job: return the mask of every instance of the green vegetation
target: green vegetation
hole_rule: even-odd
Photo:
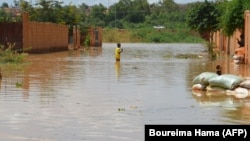
[[[125,108],[118,108],[118,111],[122,112],[120,111],[125,111]]]
[[[212,38],[211,37],[212,33],[218,30],[219,30],[223,31],[225,35],[230,36],[238,29],[241,31],[244,31],[244,13],[245,11],[250,9],[250,0],[221,0],[209,1],[205,0],[205,2],[199,2],[192,4],[192,5],[187,14],[187,23],[190,28],[199,32],[202,37],[208,40]]]
[[[176,58],[181,59],[195,59],[200,58],[198,54],[179,54],[175,56]]]
[[[108,7],[101,4],[95,5],[90,7],[84,3],[77,6],[72,4],[66,5],[62,1],[52,0],[38,0],[32,3],[24,0],[14,0],[14,7],[20,8],[21,11],[29,12],[30,20],[44,22],[51,22],[61,24],[69,25],[69,36],[71,36],[73,27],[78,26],[81,30],[82,35],[86,36],[86,32],[84,30],[88,27],[92,26],[97,27],[102,27],[105,31],[103,34],[104,42],[115,42],[125,39],[126,42],[155,42],[160,43],[164,42],[168,43],[179,42],[195,43],[203,41],[195,31],[190,30],[185,21],[185,14],[191,5],[187,4],[177,4],[172,0],[164,0],[157,3],[149,4],[147,0],[121,0]],[[10,15],[4,14],[4,10],[2,9],[0,13],[0,17],[6,20],[0,20],[3,21],[17,19],[13,14]],[[81,44],[85,46],[89,42],[87,36]],[[119,34],[118,30],[126,30],[126,36]],[[165,28],[159,30],[152,27],[161,25]],[[9,7],[8,3],[3,3],[1,8],[5,8]],[[121,35],[119,36],[113,36],[115,35]]]
[[[0,45],[0,63],[12,63],[16,64],[23,63],[24,59],[26,55],[18,53],[16,52],[18,51],[14,51],[13,48],[15,44],[8,44],[8,46],[6,47],[2,45]]]
[[[129,42],[131,43],[136,42],[153,43],[151,42],[158,43],[202,43],[204,42],[203,38],[202,40],[197,33],[189,31],[190,30],[173,30],[159,29],[146,28],[142,29],[125,29],[121,30],[113,29],[105,29],[103,32],[103,42]]]
[[[88,33],[84,42],[84,46],[86,47],[89,47],[90,45],[90,35]]]
[[[220,21],[220,26],[223,30],[226,35],[231,36],[237,28],[238,29],[244,32],[244,13],[246,10],[250,10],[250,0],[233,0],[226,2],[222,3],[219,5],[217,6],[221,9],[222,13],[221,17],[219,17],[221,22]]]
[[[16,82],[16,88],[22,88],[22,83],[20,83]]]
[[[209,2],[206,0],[204,1],[206,2],[195,3],[189,11],[188,11],[186,20],[189,27],[194,30],[198,31],[201,36],[208,41],[211,39],[212,35],[212,33],[218,30],[219,29],[218,24],[219,23],[218,18],[220,16],[221,12],[216,7],[216,3],[210,2]]]
[[[107,7],[101,4],[90,6],[84,3],[79,5],[67,4],[63,4],[63,1],[55,0],[38,0],[32,3],[25,0],[14,0],[14,5],[12,6],[30,14],[30,19],[35,21],[46,22],[51,22],[61,24],[69,25],[69,35],[72,36],[72,28],[76,26],[80,27],[82,35],[87,33],[82,31],[91,26],[100,27],[104,28],[104,42],[116,42],[124,40],[130,42],[144,42],[171,43],[175,42],[196,43],[203,43],[205,38],[206,41],[210,41],[212,33],[218,30],[222,30],[226,35],[231,36],[236,29],[244,30],[244,11],[250,8],[250,0],[219,0],[189,3],[185,4],[178,4],[173,1],[175,0],[159,0],[159,2],[150,4],[147,0],[121,0]],[[17,15],[5,12],[4,9],[10,6],[5,2],[4,2],[0,11],[0,21],[16,21],[19,19]],[[88,38],[85,38],[87,41],[82,41],[82,44],[88,45]],[[160,29],[153,28],[158,26],[164,27]]]

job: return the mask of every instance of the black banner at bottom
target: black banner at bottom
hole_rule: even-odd
[[[211,139],[223,141],[235,140],[246,141],[250,141],[250,125],[145,125],[145,141],[165,141],[168,139],[189,139],[187,138],[194,139]]]

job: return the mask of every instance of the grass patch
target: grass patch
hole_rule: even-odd
[[[195,59],[200,58],[200,56],[196,54],[179,54],[175,56],[176,58],[181,59]]]
[[[146,43],[204,43],[204,40],[196,34],[195,34],[188,30],[158,30],[151,28],[146,28],[144,29],[104,29],[103,32],[103,42],[118,42],[137,43],[141,42]]]
[[[0,45],[0,63],[4,64],[7,63],[11,63],[16,64],[23,63],[26,56],[26,55],[22,53],[18,53],[17,51],[13,50],[13,48],[15,45],[15,43],[13,44],[8,43],[8,46],[6,47],[2,45]]]

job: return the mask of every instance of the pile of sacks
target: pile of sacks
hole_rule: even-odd
[[[231,74],[227,74],[219,75],[217,73],[211,72],[204,72],[193,78],[192,85],[193,83],[192,90],[195,91],[206,91],[212,93],[225,93],[228,95],[233,95],[238,98],[245,98],[249,96],[250,84],[250,80],[242,78],[242,77],[235,75]]]

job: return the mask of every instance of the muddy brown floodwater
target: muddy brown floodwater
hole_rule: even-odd
[[[215,71],[215,65],[219,63],[222,64],[222,72],[235,74],[250,78],[249,66],[245,65],[235,65],[230,62],[230,58],[221,57],[214,61],[209,60],[206,55],[198,59],[184,59],[172,57],[179,54],[194,53],[204,55],[206,50],[204,46],[200,44],[137,44],[121,43],[124,50],[122,54],[120,63],[116,63],[114,59],[114,50],[117,44],[104,43],[102,48],[93,48],[90,50],[78,50],[55,53],[30,55],[26,58],[28,63],[21,65],[1,65],[3,78],[1,81],[0,98],[0,139],[7,141],[85,141],[140,141],[144,140],[144,124],[250,124],[250,98],[238,99],[232,96],[224,95],[219,95],[213,96],[209,95],[197,96],[192,93],[191,88],[191,81],[197,75],[205,71]]]

